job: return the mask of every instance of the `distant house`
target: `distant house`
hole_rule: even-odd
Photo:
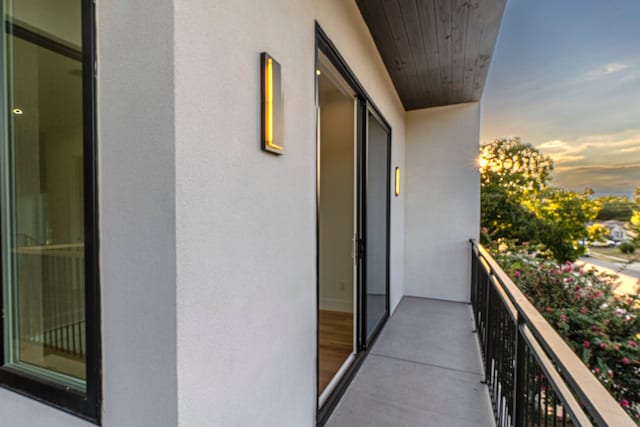
[[[623,241],[627,239],[626,230],[622,227],[616,225],[611,228],[610,229],[609,237],[611,240],[618,241]]]
[[[615,220],[608,220],[610,221],[605,221],[601,224],[609,230],[608,238],[612,240],[617,242],[627,240],[628,237],[624,222]]]

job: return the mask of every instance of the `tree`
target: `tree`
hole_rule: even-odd
[[[599,210],[599,203],[590,200],[592,192],[587,189],[583,194],[549,186],[553,169],[553,163],[550,157],[543,154],[530,144],[523,143],[520,138],[496,140],[481,147],[479,160],[481,183],[481,226],[486,228],[492,238],[501,238],[541,244],[552,252],[558,261],[575,260],[585,249],[577,244],[577,240],[588,237],[587,223],[595,218]]]
[[[490,143],[481,146],[479,159],[481,183],[483,187],[494,187],[506,192],[512,198],[517,200],[531,193],[536,193],[544,189],[547,185],[553,170],[553,162],[550,157],[544,155],[530,144],[523,143],[519,137],[509,139],[498,139]]]
[[[598,214],[596,219],[601,220],[616,220],[628,222],[633,214],[635,203],[631,201],[625,196],[602,196],[596,199],[602,206]]]
[[[606,238],[609,234],[609,229],[601,224],[595,223],[588,226],[587,229],[588,233],[587,238],[589,242],[595,242],[600,241]]]
[[[589,191],[581,194],[555,187],[548,187],[537,196],[525,202],[541,221],[542,225],[539,235],[539,240],[552,250],[556,259],[561,261],[574,260],[583,253],[584,248],[576,244],[577,240],[585,238],[590,234],[587,224],[595,218],[599,210],[599,204],[589,199]]]
[[[481,186],[481,225],[487,228],[496,237],[514,238],[535,240],[538,228],[537,220],[534,213],[521,203],[532,194],[536,194],[545,188],[553,168],[553,164],[550,158],[541,154],[536,148],[529,144],[522,143],[521,139],[516,137],[512,139],[499,139],[481,146],[479,159]]]
[[[640,185],[639,185],[635,188],[634,193],[632,198],[632,202],[637,206],[635,207],[640,206]]]

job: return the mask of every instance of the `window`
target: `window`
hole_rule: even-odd
[[[91,1],[73,0],[54,2],[47,0],[4,0],[3,9],[4,26],[2,59],[3,87],[3,136],[0,148],[0,245],[2,272],[2,302],[3,308],[0,384],[95,421],[98,421],[99,368],[99,348],[95,169],[93,42],[93,13]]]

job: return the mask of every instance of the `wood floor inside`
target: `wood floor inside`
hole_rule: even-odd
[[[343,364],[353,351],[353,313],[320,310],[319,319],[319,393],[320,395]]]

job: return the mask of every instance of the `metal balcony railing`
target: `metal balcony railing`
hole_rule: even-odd
[[[80,243],[34,246],[23,246],[16,249],[18,272],[20,279],[18,291],[20,298],[19,338],[23,342],[41,345],[46,353],[60,353],[82,358],[85,354],[85,337],[86,333],[84,289],[84,245]]]
[[[485,249],[472,241],[472,262],[471,297],[476,329],[482,350],[485,368],[485,380],[490,392],[497,426],[501,427],[508,426],[609,426],[614,427],[637,426],[633,421],[554,329],[529,301]]]

